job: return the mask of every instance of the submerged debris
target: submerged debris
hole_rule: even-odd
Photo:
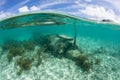
[[[73,46],[71,42],[60,42],[56,43],[56,45],[54,46],[54,50],[53,55],[60,58],[61,57],[66,56],[67,51],[71,49],[72,49]]]
[[[53,56],[61,58],[61,57],[65,56],[66,52],[71,49],[73,48],[73,39],[70,37],[69,37],[62,35],[48,35],[42,36],[44,35],[35,36],[34,34],[35,39],[34,37],[34,41],[38,44],[39,44],[39,46],[43,48],[45,52],[50,52]]]
[[[55,42],[54,40],[55,43],[51,45],[53,45],[53,55],[56,57],[60,57],[58,58],[65,57],[66,57],[66,53],[71,49],[73,49],[73,40],[74,39],[70,38],[69,39],[64,37],[58,36],[55,37],[57,38]]]
[[[67,41],[68,40],[72,40],[74,39],[68,36],[62,35],[56,35],[56,37],[63,39]]]

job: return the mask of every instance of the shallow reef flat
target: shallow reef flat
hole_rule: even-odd
[[[118,46],[111,44],[113,43],[109,44],[103,42],[99,40],[95,40],[91,38],[85,37],[78,37],[77,40],[76,45],[74,45],[74,39],[70,37],[61,35],[40,35],[39,37],[35,37],[32,39],[24,41],[10,41],[3,43],[5,44],[0,47],[0,80],[119,80],[120,78],[120,53],[119,55],[120,50],[118,50]],[[12,46],[14,45],[15,47]]]

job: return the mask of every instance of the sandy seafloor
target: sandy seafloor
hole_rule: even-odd
[[[89,39],[91,38],[85,38],[80,37],[82,38],[78,39],[78,44],[85,52],[89,54],[90,53],[94,50],[100,48],[98,47],[103,46],[105,48],[106,52],[102,53],[97,53],[90,58],[97,58],[101,60],[100,64],[98,65],[94,65],[92,69],[88,72],[83,72],[80,67],[75,64],[75,62],[69,59],[65,58],[56,58],[51,55],[47,54],[46,55],[46,56],[42,61],[41,65],[37,66],[39,67],[32,66],[32,68],[28,71],[24,71],[20,76],[16,75],[17,69],[17,67],[15,65],[15,59],[17,58],[13,58],[13,59],[9,64],[6,55],[7,57],[7,52],[3,52],[1,47],[0,50],[0,80],[120,80],[120,50],[117,50],[117,47],[114,45],[106,45],[100,41]],[[36,53],[36,49],[31,53]],[[37,49],[37,46],[36,47]]]

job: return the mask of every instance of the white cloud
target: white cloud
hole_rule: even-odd
[[[87,2],[92,2],[92,0],[84,0]]]
[[[104,0],[109,3],[120,12],[120,0],[114,0],[116,1],[110,0]]]
[[[27,6],[24,6],[20,8],[17,10],[20,12],[26,12],[30,11]]]
[[[0,18],[4,18],[11,15],[11,13],[1,11],[0,14]]]
[[[33,6],[29,8],[29,7],[25,5],[25,6],[22,7],[18,9],[19,12],[23,12],[36,11],[41,9],[37,8],[39,7]]]
[[[115,14],[113,10],[109,9],[105,9],[104,7],[100,6],[89,6],[84,9],[78,11],[80,11],[80,12],[90,17],[90,18],[94,18],[100,20],[105,19],[109,19],[117,23],[119,23],[120,21],[120,17]]]
[[[76,2],[75,0],[75,4],[79,7],[85,7],[89,5],[86,3],[82,3],[82,2],[77,0]]]
[[[70,1],[65,0],[67,1],[65,1],[59,0],[57,1],[49,2],[42,4],[38,5],[38,8],[41,9],[49,8],[49,7],[61,4],[68,3],[73,3]]]
[[[70,2],[66,1],[63,1],[59,0],[57,1],[53,1],[51,4],[49,1],[45,3],[41,4],[40,4],[37,6],[33,5],[32,7],[24,6],[18,9],[19,12],[26,12],[31,11],[44,10],[49,10],[51,9],[47,9],[45,8],[49,8],[56,5],[67,3],[71,3],[71,0]],[[58,7],[58,9],[59,9],[59,8]],[[55,10],[56,10],[56,9],[55,8]]]
[[[40,9],[39,8],[35,6],[34,6],[30,7],[31,12],[32,11],[36,11]]]
[[[114,12],[111,10],[106,10],[104,7],[100,6],[87,6],[89,7],[84,8],[86,9],[80,10],[80,12],[92,17],[101,18],[107,18],[114,17]]]

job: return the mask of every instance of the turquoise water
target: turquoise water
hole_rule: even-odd
[[[65,34],[71,36],[75,35],[74,34],[73,30],[74,31],[73,23],[70,23],[74,21],[73,20],[72,18],[68,18],[67,20],[66,16],[59,15],[53,14],[49,13],[51,14],[42,13],[40,14],[36,13],[38,14],[34,14],[24,15],[20,16],[7,19],[0,22],[1,27],[0,30],[0,38],[1,42],[0,40],[1,43],[5,41],[3,40],[12,39],[22,40],[29,39],[34,33],[45,34]],[[49,23],[46,27],[46,24],[42,23],[46,21],[46,23],[48,19],[48,22],[52,21],[53,23],[55,20],[59,22],[63,22],[67,23],[63,25],[58,23],[57,25],[56,23],[51,25],[51,23],[49,26]],[[34,22],[39,22],[37,21],[41,22],[38,24]],[[53,18],[52,20],[49,18]],[[63,21],[60,20],[64,19],[63,20]],[[48,16],[47,18],[45,17]],[[32,23],[34,24],[31,24]],[[23,26],[25,27],[22,27]],[[16,28],[17,27],[19,28]]]
[[[119,25],[111,24],[107,23],[103,23],[91,22],[89,20],[79,19],[72,16],[62,14],[42,13],[34,13],[32,14],[27,14],[15,17],[10,18],[0,21],[0,42],[1,44],[4,40],[11,39],[23,40],[28,39],[32,36],[33,33],[48,34],[65,34],[69,36],[74,36],[74,24],[75,22],[77,33],[77,37],[83,36],[86,37],[90,37],[94,39],[98,39],[109,42],[118,43],[115,45],[120,45],[120,39],[119,35],[120,35]],[[46,21],[47,23],[47,20],[52,21],[56,21],[66,23],[64,24],[55,24],[49,25],[48,23],[47,27],[44,23],[43,25],[42,22]],[[40,25],[34,22],[38,22],[36,21],[41,21]],[[50,18],[54,18],[51,20],[50,19]],[[33,21],[33,24],[30,23],[32,23]],[[42,20],[43,18],[43,21]],[[17,28],[18,27],[20,28]]]
[[[112,80],[120,80],[119,79],[120,77],[117,79],[115,78],[118,78],[114,76],[120,76],[119,69],[120,67],[117,63],[119,64],[120,63],[119,59],[120,55],[120,48],[119,50],[120,44],[120,25],[112,23],[106,22],[100,22],[79,18],[70,15],[59,13],[40,12],[36,12],[34,13],[28,13],[22,14],[8,18],[4,19],[0,21],[0,46],[2,49],[0,55],[7,55],[8,60],[12,58],[9,57],[11,54],[10,54],[11,46],[13,50],[13,48],[16,47],[16,44],[20,46],[20,50],[21,49],[21,45],[24,46],[25,42],[31,43],[26,45],[30,46],[29,48],[24,47],[25,49],[25,54],[29,54],[27,53],[29,52],[34,54],[37,50],[35,46],[42,48],[44,50],[40,50],[44,53],[48,53],[45,51],[47,50],[49,54],[50,52],[52,56],[61,58],[61,56],[67,58],[71,60],[76,61],[76,57],[74,60],[74,53],[78,53],[74,51],[74,49],[78,51],[80,53],[85,52],[85,54],[94,54],[95,52],[95,57],[94,55],[89,59],[93,60],[93,63],[95,63],[96,58],[102,60],[101,65],[103,64],[104,67],[104,64],[106,68],[106,72],[114,73],[114,69],[117,72],[113,75]],[[93,77],[95,78],[90,80],[109,80],[108,76],[107,75],[109,74],[103,74],[107,76],[105,76],[97,77],[99,76],[104,73],[105,73],[102,67],[103,66],[99,67],[95,65],[93,71],[95,74],[90,78],[94,78]],[[7,46],[8,50],[4,49],[6,50],[3,49],[6,48],[6,42],[10,41],[14,41],[12,45],[9,43],[10,47]],[[15,58],[14,60],[13,58],[13,62],[17,60],[16,56],[22,56],[18,54],[12,54]],[[72,54],[67,54],[71,57],[66,56],[66,54],[67,53],[72,50],[73,50]],[[77,48],[72,49],[74,42],[77,47]],[[99,69],[101,74],[95,75]],[[2,65],[0,65],[0,71],[2,71]],[[41,35],[43,36],[47,35],[47,37],[41,37]],[[83,65],[80,67],[85,67],[87,66]],[[10,78],[13,80],[17,80],[17,77],[16,79],[12,79],[12,77]],[[33,39],[35,38],[36,36],[38,40]],[[4,75],[1,72],[0,76]],[[82,74],[83,77],[87,74]],[[6,60],[6,65],[8,65],[7,61]],[[86,79],[85,79],[81,77],[81,79],[88,80]],[[73,41],[71,46],[71,40]],[[116,67],[119,67],[117,71]],[[53,49],[51,49],[51,44],[52,46]],[[18,42],[16,43],[14,45],[14,42]],[[64,47],[59,47],[62,45]],[[64,52],[59,52],[62,50]],[[56,60],[53,59],[55,63]],[[102,54],[97,54],[97,53],[101,53]],[[61,45],[57,44],[61,43]],[[0,59],[2,60],[2,56]],[[72,80],[72,78],[68,79]],[[20,53],[22,52],[17,51]],[[106,59],[106,60],[103,59],[107,58]],[[88,68],[90,68],[91,67],[87,67]],[[71,68],[71,69],[75,70],[72,68]],[[87,69],[86,68],[82,68],[85,69]],[[49,42],[50,39],[50,44]],[[76,44],[75,42],[76,39]],[[61,49],[60,51],[58,50]],[[43,61],[44,63],[44,58]],[[106,63],[108,62],[109,64]],[[116,65],[117,65],[117,66],[113,66]],[[113,72],[112,70],[113,67]],[[41,79],[44,80],[46,79]]]
[[[38,35],[41,34],[45,35],[44,34],[46,35],[49,34],[64,34],[72,36],[73,34],[73,30],[72,26],[63,26],[65,27],[61,26],[60,27],[56,26],[52,26],[52,28],[49,26],[41,26],[43,27],[39,26],[34,26],[36,27],[28,27],[13,29],[5,30],[7,29],[2,30],[1,28],[0,33],[0,39],[2,42],[9,39],[22,40],[27,40],[31,38],[33,34],[38,33]]]
[[[78,22],[77,27],[78,28],[77,31],[79,36],[82,36],[91,37],[95,39],[99,39],[106,42],[112,42],[117,44],[115,45],[120,45],[120,36],[119,38],[120,34],[120,30],[117,30],[113,28],[119,27],[119,26],[111,24],[104,24],[100,23],[102,24],[96,23],[94,23],[90,22],[92,23],[84,22],[85,23]]]

